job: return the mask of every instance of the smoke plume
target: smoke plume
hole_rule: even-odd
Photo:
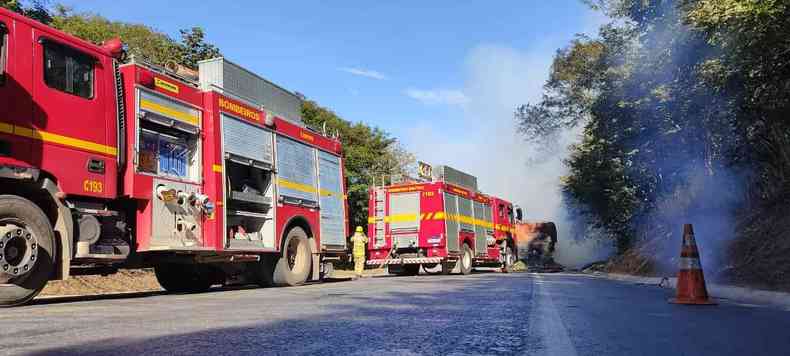
[[[572,215],[564,209],[559,179],[567,172],[563,161],[568,155],[568,145],[578,140],[578,130],[567,130],[543,145],[526,143],[516,129],[513,111],[516,106],[526,101],[534,101],[539,99],[551,65],[553,50],[526,52],[503,46],[481,46],[472,51],[466,61],[464,95],[467,99],[463,105],[461,118],[453,122],[424,122],[409,133],[405,142],[421,159],[434,164],[447,164],[477,176],[481,191],[507,199],[522,207],[527,221],[554,221],[558,228],[558,243],[555,258],[566,266],[575,267],[607,257],[611,252],[610,246],[588,239],[587,231],[571,229]]]

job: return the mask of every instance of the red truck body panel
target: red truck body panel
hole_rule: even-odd
[[[473,250],[476,262],[480,264],[489,264],[499,262],[501,255],[500,248],[501,242],[514,239],[512,217],[513,205],[507,201],[476,192],[445,182],[429,182],[402,184],[375,188],[370,190],[368,229],[370,240],[368,245],[370,264],[392,263],[393,251],[404,247],[395,245],[395,241],[403,236],[416,235],[416,245],[412,247],[418,258],[406,257],[412,261],[429,261],[424,263],[436,263],[435,259],[457,258],[460,254],[459,247],[467,244]],[[446,194],[464,198],[476,203],[480,203],[482,208],[491,211],[491,221],[479,212],[468,215],[448,209],[445,205]],[[419,193],[419,211],[410,211],[405,213],[392,211],[392,196],[410,193]],[[459,230],[456,238],[449,235],[448,222],[468,223],[480,230]],[[400,231],[392,225],[415,218],[418,222],[416,229]],[[486,238],[477,238],[477,231],[484,231]],[[377,216],[377,209],[384,211]],[[503,210],[501,215],[497,212]]]

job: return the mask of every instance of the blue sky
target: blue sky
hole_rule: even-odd
[[[555,51],[569,42],[577,32],[593,34],[606,19],[577,0],[462,1],[153,1],[61,0],[78,11],[96,12],[111,19],[146,24],[177,38],[179,28],[198,26],[205,28],[209,41],[220,47],[224,55],[283,86],[301,93],[353,121],[363,121],[389,131],[421,159],[436,164],[449,164],[477,175],[486,192],[510,197],[543,217],[556,215],[555,209],[532,203],[536,201],[558,200],[553,197],[537,198],[549,190],[553,195],[562,169],[562,151],[539,167],[525,165],[533,150],[513,134],[512,112],[516,105],[538,99]]]

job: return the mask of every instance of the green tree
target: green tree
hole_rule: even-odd
[[[145,25],[110,20],[98,14],[90,13],[76,13],[71,9],[61,5],[56,5],[52,17],[52,26],[61,30],[97,44],[116,37],[120,38],[127,47],[128,58],[132,57],[160,65],[170,62],[174,62],[194,68],[199,60],[216,57],[221,55],[218,48],[204,40],[205,35],[203,30],[197,26],[187,30],[181,30],[182,41],[178,42],[165,34]]]
[[[182,49],[179,44],[165,34],[156,31],[144,25],[127,23],[118,21],[111,21],[98,14],[90,13],[76,13],[69,8],[60,5],[56,7],[52,26],[66,32],[91,42],[99,44],[109,39],[119,37],[127,47],[127,54],[131,57],[162,65],[170,61],[181,62]]]
[[[320,128],[326,127],[329,133],[338,133],[343,147],[343,155],[345,172],[348,184],[347,189],[350,223],[354,226],[366,226],[368,215],[368,192],[369,188],[394,174],[412,174],[414,161],[413,156],[401,147],[396,139],[379,129],[360,122],[353,123],[342,118],[330,110],[319,105],[315,101],[306,100],[303,105],[302,112],[305,123],[313,127]]]
[[[220,50],[214,45],[206,42],[204,38],[205,36],[203,29],[199,27],[193,27],[187,30],[185,29],[180,30],[182,47],[181,64],[192,68],[196,68],[199,61],[219,57],[221,56]]]
[[[572,153],[567,162],[570,171],[563,181],[568,203],[576,205],[594,222],[611,232],[621,252],[630,247],[641,231],[656,231],[654,215],[661,204],[689,185],[692,177],[702,170],[711,180],[728,169],[728,157],[738,145],[735,133],[735,116],[730,100],[710,86],[702,85],[703,73],[700,65],[717,52],[700,32],[690,30],[680,7],[669,1],[621,1],[596,1],[596,5],[620,20],[601,28],[598,39],[580,37],[557,53],[543,98],[539,103],[518,107],[516,114],[522,133],[533,139],[563,128],[584,124],[584,139],[572,148]],[[693,208],[685,205],[680,210]]]
[[[790,207],[790,98],[787,94],[790,87],[790,3],[782,0],[585,0],[616,20],[602,27],[597,38],[579,37],[557,53],[541,101],[516,108],[516,118],[522,133],[532,141],[568,127],[584,126],[582,141],[572,147],[567,163],[569,174],[561,180],[568,205],[614,236],[621,253],[641,236],[670,235],[673,221],[661,221],[660,212],[668,207],[685,217],[718,209],[723,215],[705,219],[739,220],[732,260],[726,262],[755,280],[772,283],[787,282],[790,267],[762,266],[754,261],[771,261],[781,257],[790,228],[780,229]],[[730,176],[735,184],[726,184]]]
[[[45,24],[50,24],[53,19],[48,10],[48,0],[33,0],[28,2],[24,2],[19,0],[0,0],[0,7],[6,8],[10,10],[31,18]],[[26,7],[25,3],[29,3]]]

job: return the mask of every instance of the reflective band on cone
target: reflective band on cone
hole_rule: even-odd
[[[680,258],[680,270],[701,270],[702,268],[700,262],[698,258]]]
[[[677,294],[676,298],[670,300],[671,303],[680,304],[709,305],[715,305],[716,303],[710,299],[707,292],[706,285],[692,226],[691,224],[684,224],[683,241],[679,266],[677,286]]]

